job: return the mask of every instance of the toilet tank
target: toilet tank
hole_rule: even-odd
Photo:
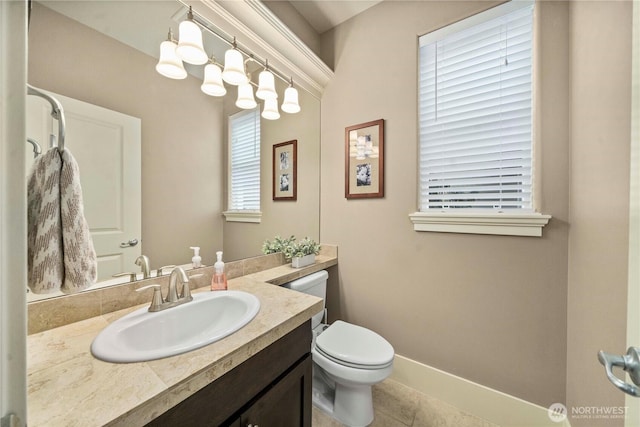
[[[323,309],[312,317],[312,329],[319,325],[324,314],[326,291],[326,286],[328,277],[328,273],[326,271],[322,270],[285,284],[282,286],[297,291],[315,296],[323,299]]]

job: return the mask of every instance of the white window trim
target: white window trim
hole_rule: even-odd
[[[413,225],[414,231],[446,232],[455,233],[482,234],[540,237],[544,226],[548,224],[552,216],[538,213],[490,213],[426,212],[415,212],[409,215]]]
[[[227,222],[233,222],[256,223],[261,223],[262,211],[241,210],[235,210],[233,211],[228,211],[222,212]]]

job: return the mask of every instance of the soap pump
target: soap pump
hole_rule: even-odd
[[[194,255],[192,258],[192,267],[195,268],[199,268],[202,266],[201,261],[201,256],[199,255],[200,247],[189,247],[194,251]]]
[[[214,265],[214,272],[211,284],[211,291],[222,290],[227,290],[227,282],[226,275],[224,271],[224,263],[222,260],[223,251],[216,251],[217,260]]]

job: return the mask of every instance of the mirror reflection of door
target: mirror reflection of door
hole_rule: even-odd
[[[60,95],[52,95],[62,103],[66,120],[66,130],[65,147],[69,149],[78,163],[84,203],[84,210],[98,258],[98,280],[109,279],[114,274],[126,271],[136,271],[135,260],[141,253],[141,245],[122,248],[121,243],[141,238],[141,120],[134,117]],[[31,96],[27,98],[27,136],[40,144],[43,153],[50,148],[50,135],[57,135],[57,121],[50,116],[51,107],[44,99]],[[33,163],[33,152],[30,145],[27,150],[27,172]]]

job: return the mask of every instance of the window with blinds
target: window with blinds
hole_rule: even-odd
[[[532,53],[533,3],[510,2],[421,37],[419,45],[419,146],[420,212],[461,210],[532,211]]]
[[[258,108],[253,110],[243,111],[229,117],[229,139],[230,143],[229,156],[229,205],[228,209],[233,211],[248,210],[256,211],[260,210],[260,120]]]

